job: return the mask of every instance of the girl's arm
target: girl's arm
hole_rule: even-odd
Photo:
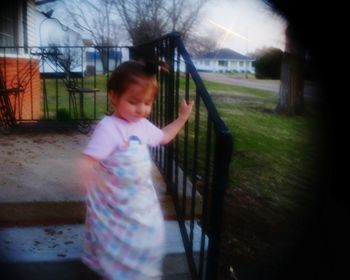
[[[98,186],[104,185],[99,174],[100,164],[98,160],[91,157],[83,154],[78,160],[76,163],[75,168],[75,172],[76,188],[77,186],[79,192],[85,193],[90,186],[95,185],[100,185]]]
[[[164,134],[161,144],[165,144],[169,143],[172,139],[174,139],[186,122],[190,116],[192,109],[193,105],[193,101],[190,101],[188,104],[184,99],[181,104],[179,117],[175,120],[163,128],[162,130]]]

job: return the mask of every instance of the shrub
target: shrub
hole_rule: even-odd
[[[273,48],[269,48],[264,50],[258,55],[254,64],[255,64],[255,74],[256,78],[261,79],[280,79],[281,69],[282,59],[283,55],[283,51],[279,49]]]
[[[56,116],[57,120],[62,121],[71,121],[72,119],[67,109],[65,108],[61,108],[59,109],[58,110]]]

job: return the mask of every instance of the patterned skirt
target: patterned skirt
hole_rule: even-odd
[[[164,245],[164,221],[151,177],[151,161],[148,146],[137,143],[130,143],[128,147],[122,150],[116,150],[108,159],[104,161],[100,171],[101,177],[105,184],[101,186],[91,186],[87,195],[87,207],[83,261],[88,266],[106,279],[121,280],[160,279]]]

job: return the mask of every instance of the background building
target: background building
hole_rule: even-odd
[[[192,59],[198,71],[219,72],[223,72],[246,73],[255,73],[255,70],[253,66],[254,59],[243,55],[230,49],[220,49],[215,51],[209,52],[202,56]]]

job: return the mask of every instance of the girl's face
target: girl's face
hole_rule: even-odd
[[[112,93],[111,100],[115,108],[114,115],[125,120],[129,122],[135,122],[143,118],[148,117],[151,112],[152,105],[154,100],[154,87],[148,83],[147,85],[140,83],[142,84],[136,84],[130,85],[122,95],[118,96],[114,93]]]

